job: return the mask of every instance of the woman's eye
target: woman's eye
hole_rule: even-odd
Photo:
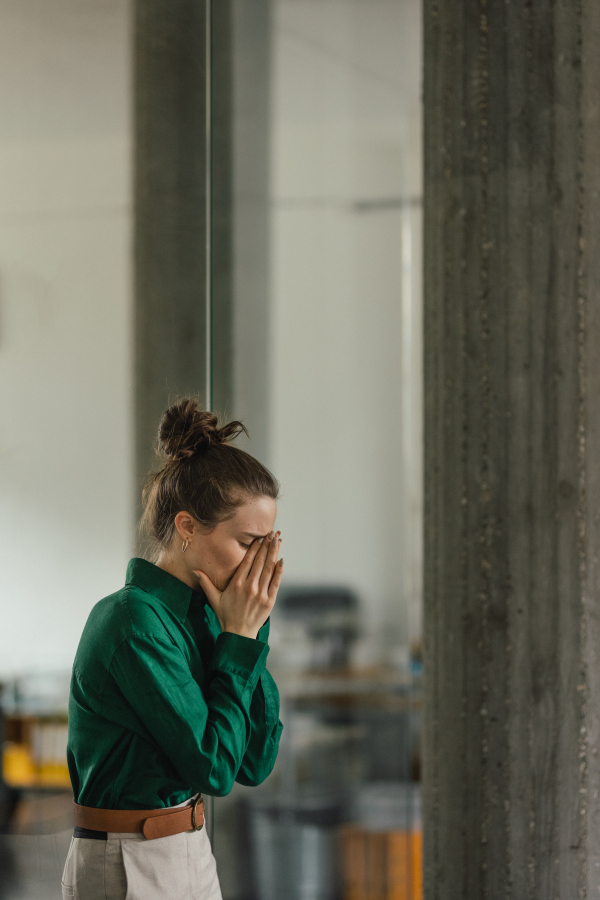
[[[251,545],[252,544],[247,544],[240,541],[239,540],[240,545],[246,549],[249,549]]]

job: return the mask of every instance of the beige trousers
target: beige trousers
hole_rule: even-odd
[[[141,834],[108,833],[107,841],[73,837],[67,858],[62,881],[63,900],[222,900],[215,862],[206,828],[197,831],[191,831],[149,841]]]

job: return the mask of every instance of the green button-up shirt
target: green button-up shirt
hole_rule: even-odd
[[[253,787],[269,776],[275,762],[282,726],[279,720],[279,694],[266,668],[269,622],[262,627],[256,640],[222,631],[218,620],[204,593],[197,592],[163,570],[139,558],[129,562],[125,588],[95,604],[85,626],[74,663],[70,692],[68,762],[76,802],[100,808],[143,809],[175,806],[197,792],[218,796],[227,795],[236,781]]]

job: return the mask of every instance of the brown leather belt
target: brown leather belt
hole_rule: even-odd
[[[146,810],[129,810],[90,808],[74,803],[74,824],[82,828],[102,832],[141,832],[149,840],[193,830],[200,830],[204,823],[204,810],[202,794],[194,801],[183,807]]]

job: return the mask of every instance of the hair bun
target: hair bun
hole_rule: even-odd
[[[212,446],[226,444],[242,432],[249,433],[241,422],[235,421],[219,428],[217,417],[214,413],[200,409],[197,398],[186,398],[168,408],[163,417],[159,427],[159,451],[170,460],[177,461],[191,458],[206,451]]]

